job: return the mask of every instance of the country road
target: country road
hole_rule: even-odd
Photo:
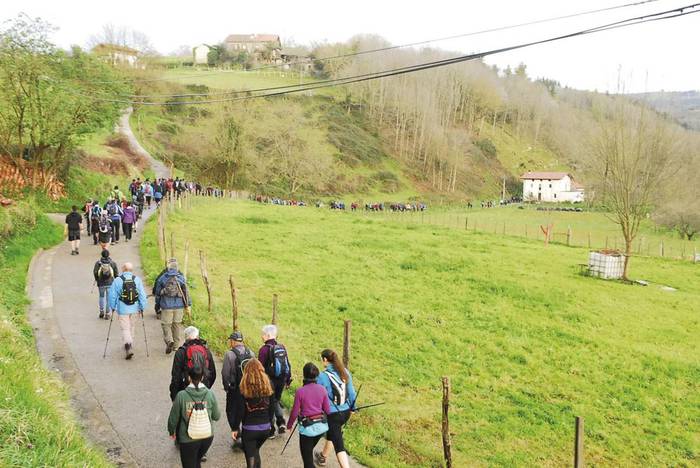
[[[106,359],[102,358],[109,322],[98,318],[97,291],[92,289],[92,268],[101,251],[84,234],[79,256],[70,256],[70,248],[67,242],[36,255],[29,272],[28,293],[31,299],[30,320],[34,329],[38,349],[47,368],[58,371],[70,387],[73,406],[85,424],[84,430],[88,438],[105,449],[110,459],[118,466],[165,467],[180,467],[179,454],[166,432],[166,423],[171,405],[168,393],[172,355],[166,356],[159,322],[154,316],[151,297],[144,322],[137,325],[135,337],[135,355],[133,360],[125,361],[118,322],[114,321]],[[204,467],[245,467],[243,453],[230,448],[230,433],[224,412],[225,398],[219,375],[214,388],[223,417],[214,426],[215,438]],[[293,468],[302,466],[296,436],[283,456],[280,455],[286,436],[267,441],[262,450],[263,466]],[[131,242],[122,242],[110,248],[111,256],[120,266],[127,261],[134,263],[136,275],[143,276],[138,248],[144,222],[139,222],[139,228]],[[128,139],[133,150],[148,157],[157,177],[168,176],[166,166],[155,160],[139,145],[129,127],[129,113],[125,113],[117,129]],[[144,340],[144,326],[150,352],[147,358]],[[151,209],[143,214],[148,219],[155,211]],[[55,215],[56,221],[63,222],[64,215]],[[222,368],[220,356],[217,360],[217,372]],[[329,460],[329,466],[336,466],[335,460]]]

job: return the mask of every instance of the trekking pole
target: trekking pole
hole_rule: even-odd
[[[362,406],[355,409],[355,411],[359,411],[360,410],[378,406],[386,404],[385,402],[381,402],[379,403],[371,404]]]
[[[113,311],[110,315],[110,320],[108,328],[108,333],[104,350],[103,355],[103,360],[106,356],[106,353],[109,340],[110,337],[111,327],[114,315],[116,312],[117,311]]]
[[[298,421],[296,421],[294,426],[291,432],[289,437],[286,442],[280,455],[282,455],[286,449],[297,427],[298,423]]]
[[[142,312],[141,310],[140,315],[142,319],[142,323],[144,335],[145,345],[146,349],[147,357],[150,357],[149,352],[147,339],[147,335],[145,325],[145,323],[143,311]]]

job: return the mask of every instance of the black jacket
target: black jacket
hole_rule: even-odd
[[[171,381],[169,389],[171,401],[174,400],[178,392],[185,389],[188,385],[187,378],[187,349],[190,345],[197,344],[203,345],[207,351],[208,368],[203,379],[203,383],[209,388],[213,386],[216,380],[216,369],[213,355],[206,345],[206,341],[201,339],[186,341],[175,353],[171,373]]]
[[[98,287],[111,286],[113,281],[119,274],[118,268],[115,262],[109,258],[106,259],[102,258],[95,263],[93,271],[94,278]],[[112,278],[105,279],[101,279],[99,273],[100,268],[102,264],[110,264],[112,268],[113,274]]]
[[[238,428],[241,424],[244,426],[257,426],[267,424],[272,425],[274,414],[274,406],[271,397],[253,398],[251,399],[242,397],[237,399],[236,403],[237,407],[235,413],[232,418],[232,423],[231,427]]]

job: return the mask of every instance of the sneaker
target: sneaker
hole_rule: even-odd
[[[269,433],[268,438],[269,439],[271,440],[276,438],[276,433],[274,429],[275,428],[272,428]]]
[[[71,252],[71,255],[75,255],[75,251],[73,249]]]
[[[206,454],[202,456],[200,460],[200,462],[205,462],[207,461],[207,457]]]
[[[132,348],[130,344],[128,343],[124,345],[126,354],[125,360],[130,360],[133,356],[134,352],[130,349]]]
[[[109,312],[105,314],[104,319],[106,320],[110,320],[112,318],[112,314],[113,313]]]
[[[79,255],[79,250],[77,249],[76,248],[75,255]]]
[[[279,427],[278,428],[278,434],[282,435],[283,434],[286,432],[286,426],[281,426]]]
[[[99,318],[102,319],[106,316],[105,315],[103,311],[100,311],[99,314]]]
[[[165,354],[167,355],[171,353],[174,350],[175,346],[174,342],[170,341],[166,346]]]
[[[323,456],[322,452],[318,451],[314,452],[314,460],[316,464],[317,465],[322,467],[327,465],[327,460],[325,456]]]

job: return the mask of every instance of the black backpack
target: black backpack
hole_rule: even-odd
[[[101,262],[98,272],[99,279],[102,281],[108,281],[114,277],[114,271],[110,262],[108,261],[106,262]]]
[[[135,276],[132,275],[128,280],[124,275],[119,276],[123,282],[122,290],[120,296],[120,301],[127,305],[131,305],[135,304],[138,300],[139,295],[137,287],[135,281]]]
[[[255,358],[255,356],[251,350],[246,347],[243,353],[239,352],[235,347],[232,350],[236,357],[237,363],[233,370],[233,378],[231,382],[231,388],[238,388],[242,379],[245,366],[246,366],[249,361]]]
[[[289,375],[290,366],[288,358],[287,352],[284,346],[278,344],[276,345],[267,345],[269,350],[266,371],[268,375],[272,378],[278,379]]]

